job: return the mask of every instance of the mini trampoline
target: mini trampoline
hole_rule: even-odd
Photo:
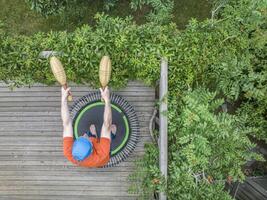
[[[125,99],[118,95],[112,93],[110,96],[112,112],[112,124],[115,124],[117,126],[117,130],[116,137],[111,141],[110,161],[103,167],[111,167],[116,165],[126,159],[134,149],[138,141],[139,135],[139,124],[137,116],[133,108]],[[74,134],[75,139],[82,135],[89,130],[89,125],[95,124],[97,133],[99,138],[103,122],[104,104],[101,100],[101,92],[93,92],[75,101],[70,111],[73,122],[73,126]]]

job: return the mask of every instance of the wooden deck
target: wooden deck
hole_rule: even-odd
[[[104,169],[92,169],[75,167],[63,157],[62,148],[62,125],[60,117],[60,88],[57,86],[49,87],[41,85],[36,85],[30,88],[19,88],[12,91],[4,84],[0,84],[0,199],[51,199],[56,200],[70,199],[89,200],[112,199],[121,200],[136,199],[135,195],[131,195],[127,192],[129,184],[127,180],[128,176],[134,169],[134,160],[144,153],[143,144],[150,141],[149,130],[149,120],[152,114],[155,98],[155,93],[153,88],[147,87],[138,82],[129,82],[128,87],[115,93],[121,95],[133,105],[137,113],[140,123],[141,131],[141,138],[134,152],[126,161],[121,163],[116,167]],[[92,90],[84,86],[78,86],[72,85],[72,91],[74,96],[74,100],[86,94]]]
[[[267,176],[258,176],[254,177],[249,177],[242,183],[237,183],[233,184],[229,187],[230,191],[230,194],[238,200],[266,200],[267,198]]]

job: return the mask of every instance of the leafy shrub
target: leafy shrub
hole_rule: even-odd
[[[114,7],[118,0],[105,0],[104,6],[106,10],[110,10],[113,6]]]
[[[263,141],[267,142],[267,132],[266,134],[267,126],[267,121],[266,117],[267,109],[266,104],[263,102],[251,102],[247,101],[249,102],[244,102],[238,110],[238,115],[242,116],[240,117],[246,116],[246,123],[250,126],[254,126],[255,128],[254,132],[250,134],[250,135],[259,140],[265,140]]]
[[[133,8],[135,10],[142,8],[142,6],[147,5],[151,6],[154,9],[148,14],[147,18],[149,21],[162,24],[170,22],[173,16],[172,14],[174,3],[172,0],[132,0],[131,3],[131,8]]]
[[[30,5],[32,10],[34,10],[39,13],[45,16],[56,14],[60,13],[62,11],[69,1],[70,0],[26,0],[26,2]]]
[[[216,98],[216,93],[212,93],[202,88],[191,91],[187,91],[181,99],[171,98],[169,100],[168,118],[169,122],[168,133],[169,144],[168,149],[169,153],[168,170],[168,186],[167,191],[169,200],[190,200],[195,199],[202,200],[227,199],[232,199],[224,190],[224,185],[227,180],[233,181],[244,180],[245,176],[242,171],[242,166],[248,161],[254,159],[263,160],[260,156],[250,151],[255,145],[248,139],[247,134],[253,132],[253,128],[246,126],[244,119],[221,111],[220,106],[225,100]],[[165,188],[165,184],[160,174],[158,167],[158,152],[156,146],[150,145],[147,149],[142,162],[138,163],[138,167],[131,180],[135,182],[134,192],[141,194],[140,199],[150,199],[154,191],[160,192]],[[140,183],[140,176],[142,181]]]
[[[252,2],[245,0],[237,1],[230,1],[226,4],[221,16],[230,19],[223,22],[226,24],[219,29],[226,35],[224,43],[228,40],[232,48],[229,48],[229,52],[223,52],[223,57],[219,58],[217,63],[213,64],[208,71],[212,81],[217,83],[217,88],[227,97],[228,101],[234,101],[240,98],[243,102],[247,102],[252,105],[244,104],[245,108],[242,109],[242,113],[246,112],[249,117],[247,123],[261,126],[255,135],[258,139],[266,139],[267,133],[266,135],[267,94],[267,89],[266,85],[267,81],[267,62],[266,60],[267,50],[266,46],[267,42],[267,37],[263,37],[267,32],[267,6],[266,2],[259,0]],[[250,112],[254,110],[253,114]]]
[[[178,195],[183,199],[207,199],[207,194],[201,194],[204,196],[197,196],[200,194],[193,194],[186,190],[182,182],[192,182],[188,185],[194,185],[198,188],[198,184],[202,184],[206,181],[206,184],[214,182],[223,184],[230,176],[232,181],[243,180],[245,176],[242,171],[242,166],[249,160],[256,158],[261,159],[258,155],[249,151],[256,145],[251,143],[246,134],[253,133],[253,128],[247,127],[242,118],[222,112],[218,111],[218,107],[224,102],[223,99],[215,99],[216,93],[211,93],[203,89],[197,89],[182,96],[182,103],[177,110],[177,100],[171,100],[168,117],[171,122],[168,129],[170,158],[169,171],[169,183],[168,192],[170,197],[174,197]],[[198,179],[202,179],[202,183],[198,183]]]
[[[154,193],[155,191],[158,192],[163,190],[164,180],[163,178],[158,178],[161,177],[161,173],[158,167],[159,157],[159,153],[158,148],[157,148],[152,144],[146,144],[145,147],[146,153],[142,159],[136,161],[136,170],[129,176],[129,180],[132,182],[130,189],[129,187],[129,192],[135,194],[135,193],[139,194],[139,199],[143,199],[145,200],[149,199],[153,199]]]
[[[51,50],[63,52],[61,59],[67,70],[67,74],[70,80],[79,83],[89,82],[89,84],[98,85],[98,80],[94,75],[98,68],[99,59],[105,54],[109,54],[112,58],[113,66],[113,75],[111,81],[112,86],[121,86],[125,84],[128,79],[141,79],[150,84],[155,83],[159,76],[159,61],[161,56],[170,57],[170,69],[174,72],[170,77],[170,84],[178,86],[174,89],[178,91],[191,85],[193,80],[193,76],[192,67],[196,67],[197,62],[191,58],[196,54],[201,60],[200,51],[198,47],[200,45],[191,40],[193,33],[188,33],[180,35],[174,24],[163,26],[156,25],[151,23],[139,26],[133,23],[130,18],[123,19],[117,18],[111,18],[103,15],[96,16],[98,24],[94,29],[86,25],[78,29],[71,33],[62,32],[40,33],[30,37],[19,36],[15,38],[1,35],[3,38],[0,42],[0,51],[3,55],[0,59],[1,72],[0,76],[1,80],[9,81],[12,80],[16,85],[25,84],[30,84],[34,82],[40,82],[49,84],[55,81],[51,73],[48,60],[39,58],[39,53],[43,50]],[[179,41],[183,40],[195,47],[186,54],[181,54],[188,48]],[[187,67],[182,63],[177,62],[179,57],[188,62]]]
[[[83,3],[89,0],[46,0],[48,1],[40,0],[25,0],[31,7],[31,9],[43,15],[44,16],[55,15],[61,13],[65,14],[64,13],[66,10],[68,15],[71,14],[71,11],[80,10],[79,8],[84,6]],[[167,23],[171,21],[172,17],[172,9],[173,11],[174,2],[171,0],[164,1],[160,0],[132,0],[131,3],[131,7],[133,10],[137,10],[138,8],[142,8],[142,6],[147,5],[151,7],[152,11],[148,14],[147,19],[150,21],[158,23]],[[104,0],[104,7],[107,11],[114,7],[118,0]]]

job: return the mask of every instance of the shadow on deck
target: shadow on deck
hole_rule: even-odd
[[[98,169],[80,168],[74,166],[63,157],[62,148],[62,125],[60,117],[60,88],[57,86],[49,87],[41,85],[36,85],[30,88],[20,88],[10,91],[8,87],[2,83],[0,86],[0,193],[0,199],[81,199],[94,199],[98,200],[103,199],[113,199],[120,200],[135,199],[135,196],[128,194],[127,190],[129,185],[128,176],[134,169],[134,160],[144,153],[144,143],[150,142],[149,129],[149,120],[152,114],[155,100],[155,92],[153,88],[147,87],[139,82],[129,82],[127,88],[115,92],[125,98],[134,108],[139,119],[141,136],[138,144],[135,150],[127,160],[112,168]],[[73,85],[72,90],[75,100],[93,90],[83,86],[77,86]]]

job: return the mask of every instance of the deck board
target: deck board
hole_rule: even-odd
[[[142,82],[129,82],[127,87],[114,92],[124,97],[135,108],[140,124],[140,140],[133,154],[125,161],[115,167],[103,169],[103,168],[94,169],[77,167],[73,165],[63,157],[62,148],[62,123],[60,117],[60,90],[59,86],[45,86],[41,84],[36,84],[31,87],[16,88],[11,91],[4,83],[0,83],[0,199],[90,199],[102,200],[105,199],[128,200],[137,198],[127,192],[129,186],[128,175],[134,170],[134,161],[144,154],[144,144],[151,141],[148,126],[155,102],[155,95],[154,88],[145,86]],[[71,84],[74,100],[94,90],[86,86]]]

